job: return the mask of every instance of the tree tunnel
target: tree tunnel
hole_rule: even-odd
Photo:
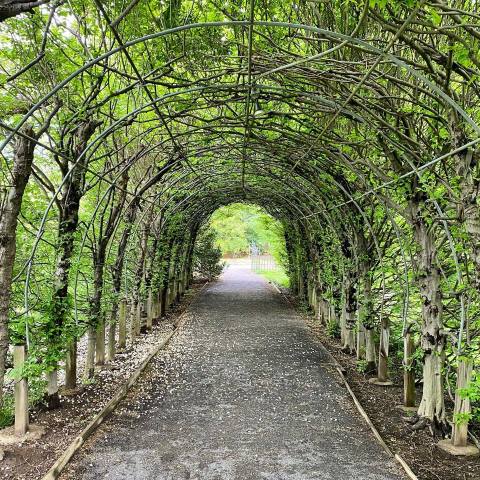
[[[416,428],[431,424],[445,432],[450,418],[459,445],[466,442],[466,424],[474,419],[468,392],[457,396],[454,419],[445,407],[446,390],[454,383],[478,392],[478,378],[471,373],[479,364],[480,219],[478,201],[479,85],[478,14],[475,2],[379,1],[240,1],[92,2],[29,2],[43,5],[22,16],[4,1],[0,9],[2,103],[1,107],[0,330],[0,383],[1,391],[11,345],[26,345],[32,361],[26,374],[32,380],[48,377],[49,396],[56,402],[58,368],[66,368],[65,386],[76,387],[76,341],[88,334],[89,344],[85,378],[92,378],[95,366],[114,357],[119,309],[125,309],[132,320],[132,336],[138,335],[142,309],[158,318],[191,283],[192,254],[197,234],[216,208],[238,202],[257,204],[282,223],[285,230],[291,291],[310,306],[327,329],[337,324],[345,350],[364,360],[380,382],[389,382],[389,354],[405,350],[405,405],[415,405],[415,381],[423,381]],[[111,340],[105,347],[105,328]]]

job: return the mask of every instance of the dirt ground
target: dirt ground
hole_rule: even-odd
[[[376,386],[368,383],[370,376],[358,372],[356,368],[356,358],[343,352],[339,341],[326,335],[325,330],[313,316],[305,316],[308,325],[334,357],[345,369],[348,382],[360,402],[384,440],[393,452],[402,456],[420,480],[480,480],[480,457],[457,457],[447,454],[436,446],[439,438],[434,438],[428,430],[414,432],[406,421],[407,415],[397,406],[402,404],[403,394],[403,371],[401,365],[395,365],[391,368],[390,375],[394,385],[390,387]],[[417,402],[421,397],[421,389],[417,389]]]

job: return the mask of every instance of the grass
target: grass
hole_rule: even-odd
[[[259,270],[255,272],[257,273],[265,278],[270,281],[280,286],[285,287],[289,287],[289,278],[283,270]]]
[[[9,394],[5,394],[3,400],[3,405],[0,409],[0,430],[11,425],[14,423],[14,404],[13,395]]]

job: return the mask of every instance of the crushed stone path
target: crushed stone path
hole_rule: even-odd
[[[108,479],[163,480],[195,479],[216,480],[320,480],[399,480],[405,478],[393,460],[386,455],[354,408],[346,390],[340,385],[325,350],[308,329],[305,323],[274,289],[245,265],[230,265],[219,281],[208,286],[190,308],[191,316],[167,351],[157,356],[137,387],[119,409],[99,430],[62,478],[92,480]]]

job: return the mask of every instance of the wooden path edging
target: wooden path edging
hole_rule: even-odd
[[[389,456],[393,458],[400,465],[411,480],[420,480],[413,472],[410,467],[406,462],[399,454],[395,454],[387,445],[363,408],[350,386],[345,375],[345,369],[323,344],[319,340],[327,354],[330,358],[335,366],[336,370],[342,379],[357,409],[366,422],[378,442]],[[290,305],[293,305],[289,298],[284,294],[274,282],[268,282]]]
[[[163,341],[150,352],[140,365],[129,378],[125,384],[119,388],[112,398],[95,416],[91,421],[71,443],[41,480],[56,480],[74,455],[94,432],[112,412],[116,407],[125,397],[130,389],[136,382],[138,378],[148,365],[153,357],[168,344],[171,339],[185,323],[185,318],[188,311],[188,307],[180,316],[177,322],[176,327]],[[394,454],[385,442],[361,405],[347,381],[342,366],[325,347],[323,347],[333,362],[337,371],[343,380],[346,387],[357,409],[367,423],[376,439],[385,451],[401,465],[405,472],[411,480],[419,480],[405,461],[399,454]],[[287,302],[291,304],[290,300],[283,293],[274,282],[270,283],[274,288]],[[200,291],[204,288],[206,284],[204,284]]]
[[[386,452],[390,456],[396,460],[401,466],[405,472],[411,480],[418,480],[418,478],[413,472],[409,466],[402,457],[398,454],[393,453],[392,451],[385,442],[365,411],[350,386],[341,368],[336,367],[338,372],[342,378],[347,389],[357,409],[364,419],[370,428],[373,434],[379,443]]]
[[[159,345],[155,346],[142,362],[130,376],[124,385],[119,388],[109,402],[101,409],[84,429],[74,439],[45,475],[42,478],[42,480],[54,480],[58,479],[60,475],[73,456],[74,456],[85,442],[107,418],[121,401],[125,398],[129,390],[136,382],[154,356],[168,344],[171,339],[179,330],[184,325],[190,304],[186,308],[186,309],[178,318],[174,329]],[[201,288],[197,294],[201,292],[208,282],[206,282]]]

